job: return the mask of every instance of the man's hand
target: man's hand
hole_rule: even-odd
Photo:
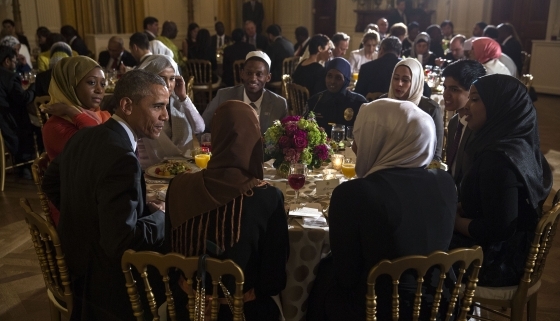
[[[82,113],[78,109],[63,103],[57,103],[53,104],[45,104],[41,105],[41,111],[45,113],[46,113],[60,117],[68,116],[68,117],[72,118],[76,115]]]
[[[157,200],[149,202],[148,201],[147,205],[150,211],[150,213],[153,213],[157,211],[161,211],[165,212],[166,207],[165,206],[165,202]]]

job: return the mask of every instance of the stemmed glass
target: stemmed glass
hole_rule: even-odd
[[[349,143],[350,148],[351,147],[353,143],[354,138],[353,131],[353,126],[347,126],[346,129],[346,139]]]
[[[306,165],[297,163],[290,165],[290,171],[288,177],[288,183],[290,187],[294,189],[296,193],[296,196],[294,202],[298,205],[299,195],[299,190],[303,187],[305,183]]]
[[[337,143],[337,146],[336,151],[340,150],[339,149],[339,144],[343,139],[344,141],[345,131],[345,125],[334,124],[333,126],[332,124],[331,135],[331,139]]]
[[[344,176],[349,180],[355,176],[356,176],[355,165],[355,163],[353,159],[351,158],[347,158],[343,161],[345,162],[342,164],[341,170]]]

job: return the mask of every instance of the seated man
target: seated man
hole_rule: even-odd
[[[401,47],[401,43],[397,37],[389,36],[381,41],[380,47],[377,59],[366,63],[362,65],[359,74],[357,83],[355,88],[355,92],[360,94],[365,97],[369,93],[377,92],[384,93],[388,92],[394,68],[400,59]]]
[[[121,63],[128,67],[135,67],[137,62],[130,52],[124,50],[124,43],[122,37],[114,36],[109,39],[107,50],[100,52],[98,62],[100,66],[108,70],[118,70]]]
[[[449,44],[449,52],[442,58],[436,58],[435,62],[438,66],[442,67],[446,67],[450,63],[460,60],[466,59],[464,52],[464,44],[467,38],[463,35],[459,34],[459,35],[454,36],[451,40]]]
[[[65,37],[67,43],[71,46],[72,50],[75,50],[80,55],[87,55],[91,54],[89,50],[83,39],[78,35],[77,30],[73,27],[69,25],[62,26],[60,33]]]
[[[285,58],[293,57],[294,53],[293,44],[281,35],[281,28],[278,24],[274,24],[269,26],[266,30],[270,43],[266,51],[271,60],[271,81],[276,82],[281,81],[283,73],[283,62]]]
[[[162,78],[142,70],[134,70],[123,75],[116,86],[112,102],[115,115],[103,124],[81,130],[74,135],[60,155],[50,164],[44,177],[42,187],[48,197],[61,212],[59,224],[57,228],[72,280],[72,291],[74,295],[74,306],[71,319],[104,320],[135,320],[125,285],[125,281],[120,262],[126,249],[162,251],[165,237],[165,205],[161,202],[145,202],[145,185],[139,162],[135,154],[138,139],[146,137],[154,139],[159,136],[168,117],[166,106],[169,100],[169,92]],[[157,286],[158,282],[152,282],[151,286]]]
[[[233,39],[234,43],[224,48],[223,59],[223,67],[222,82],[229,86],[233,86],[235,82],[233,68],[234,62],[237,60],[244,60],[248,53],[257,49],[252,45],[243,41],[243,30],[239,28],[233,30],[231,39]]]
[[[271,126],[274,120],[280,120],[287,116],[287,104],[284,98],[264,88],[265,84],[271,80],[270,68],[270,59],[267,54],[260,51],[253,51],[246,55],[245,63],[241,75],[243,81],[243,85],[220,89],[214,98],[209,104],[202,115],[205,123],[205,131],[210,133],[210,128],[212,117],[217,108],[224,102],[230,100],[240,100],[252,106],[257,111],[262,135]]]

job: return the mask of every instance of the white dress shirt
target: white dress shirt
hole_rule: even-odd
[[[243,101],[248,104],[249,104],[253,103],[256,107],[256,111],[258,116],[260,116],[260,114],[261,108],[260,108],[264,94],[264,88],[259,99],[255,101],[251,101],[247,95],[245,90],[244,89],[243,97]]]

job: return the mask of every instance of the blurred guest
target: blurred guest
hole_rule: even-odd
[[[407,36],[407,26],[403,23],[399,22],[391,26],[390,30],[389,31],[389,36],[393,36],[398,38],[400,42],[404,41]]]
[[[168,157],[181,156],[186,154],[188,150],[193,150],[197,142],[196,135],[204,131],[204,121],[188,96],[187,97],[185,82],[179,73],[179,68],[172,58],[162,55],[151,55],[137,68],[159,75],[166,83],[170,94],[169,103],[167,106],[169,118],[163,125],[163,132],[156,139],[144,138],[139,141],[138,152],[141,165],[144,169],[155,164],[160,163]]]
[[[388,19],[389,26],[393,27],[392,26],[397,23],[402,23],[406,26],[408,22],[408,20],[405,12],[406,8],[406,0],[397,0],[395,9],[389,14]]]
[[[422,66],[431,65],[431,66],[435,65],[436,55],[430,51],[430,45],[431,39],[429,35],[422,31],[416,38],[412,47],[411,48],[410,52],[407,52],[403,55],[411,58],[415,58],[421,61]]]
[[[71,57],[72,55],[72,51],[69,45],[64,42],[58,42],[52,45],[50,52],[49,66],[48,70],[40,72],[36,75],[36,79],[34,85],[33,83],[36,98],[37,97],[49,95],[49,89],[52,76],[52,70],[57,63],[64,58]]]
[[[204,111],[202,116],[205,122],[206,132],[213,131],[210,127],[214,113],[223,102],[230,100],[239,100],[245,102],[255,109],[259,117],[260,129],[262,135],[273,123],[273,121],[283,119],[287,114],[287,107],[286,100],[282,97],[264,88],[265,84],[271,80],[270,69],[271,62],[267,54],[261,51],[251,51],[246,57],[244,66],[241,75],[244,84],[238,86],[220,89]]]
[[[211,42],[215,45],[216,49],[216,50],[221,49],[230,44],[231,40],[229,36],[225,34],[225,28],[224,24],[220,21],[219,21],[215,23],[215,28],[216,34],[211,37]]]
[[[479,22],[474,25],[472,33],[473,37],[482,37],[484,29],[489,25],[484,22]]]
[[[386,37],[387,35],[388,30],[389,26],[388,22],[386,18],[379,18],[376,24],[378,24],[377,25],[379,29],[379,33],[378,31],[380,38],[378,41],[379,41]]]
[[[325,68],[327,73],[325,79],[327,90],[321,92],[311,97],[307,104],[306,111],[314,113],[319,126],[324,128],[326,133],[330,137],[332,127],[330,123],[346,125],[353,125],[361,105],[368,102],[362,95],[353,92],[347,89],[352,75],[350,63],[344,58],[338,57],[332,59],[327,63]]]
[[[129,41],[129,45],[130,51],[137,63],[137,66],[141,64],[149,55],[152,55],[152,52],[150,50],[150,43],[145,33],[139,32],[132,34]]]
[[[484,29],[482,37],[487,37],[492,39],[498,41],[499,35],[499,31],[497,27],[493,25],[489,25]]]
[[[480,77],[486,75],[486,71],[482,64],[476,61],[470,60],[462,60],[449,64],[443,71],[442,75],[444,78],[443,88],[444,87],[443,97],[446,111],[458,112],[449,120],[448,126],[446,153],[446,162],[448,166],[448,170],[452,175],[457,186],[459,187],[463,174],[468,171],[468,164],[465,164],[465,147],[471,138],[472,131],[468,128],[464,108],[469,100],[469,89],[473,82]]]
[[[366,279],[370,269],[382,260],[391,260],[410,255],[428,255],[435,251],[447,251],[453,232],[453,225],[457,199],[453,181],[447,173],[438,169],[425,169],[434,156],[436,130],[430,117],[410,102],[390,99],[381,99],[362,106],[354,125],[354,147],[356,152],[356,174],[358,178],[344,183],[334,189],[329,209],[330,239],[332,257],[321,262],[308,303],[307,320],[365,320],[366,308],[364,298],[367,292]],[[401,275],[399,285],[399,314],[410,320],[415,306],[416,281],[419,276],[410,270]],[[376,281],[376,320],[391,320],[393,285],[390,278],[379,277]],[[422,321],[430,318],[435,291],[439,281],[439,274],[447,272],[434,267],[424,275],[424,282],[431,285],[432,290],[422,290],[419,315]],[[447,280],[443,285],[441,308],[437,310],[437,319],[444,319],[449,301],[452,284]]]
[[[379,26],[378,28],[377,24],[371,23],[369,23],[364,30],[364,33],[366,33],[370,30],[375,30],[373,31],[379,32]]]
[[[508,69],[504,64],[499,61],[499,59],[502,53],[499,43],[489,38],[485,37],[481,37],[476,39],[472,42],[472,49],[471,58],[473,58],[482,64],[483,64],[486,69],[488,74],[499,74],[512,75]]]
[[[525,263],[539,218],[542,213],[542,206],[551,189],[552,175],[550,168],[540,149],[536,108],[532,103],[525,85],[515,78],[507,75],[490,75],[479,78],[470,88],[469,100],[465,108],[467,125],[473,132],[474,136],[466,145],[465,154],[472,165],[461,181],[460,206],[457,210],[455,222],[455,233],[450,247],[468,247],[476,244],[481,246],[485,257],[478,277],[480,286],[500,287],[517,285],[527,269]]]
[[[132,54],[124,49],[124,42],[122,38],[117,36],[114,36],[109,39],[107,50],[100,52],[98,61],[100,66],[108,70],[118,70],[121,63],[129,67],[134,67],[137,63],[135,59]]]
[[[437,66],[444,67],[451,63],[456,61],[465,59],[464,48],[464,43],[466,40],[465,36],[459,34],[453,37],[449,44],[449,52],[442,58],[436,58],[435,63]]]
[[[147,16],[149,17],[144,18],[143,23],[144,32],[148,38],[149,41],[153,40],[157,37],[159,30],[159,22],[157,18],[151,16]]]
[[[499,42],[503,52],[514,61],[517,67],[517,71],[520,75],[522,72],[522,68],[523,64],[522,57],[522,47],[520,39],[513,25],[509,23],[503,23],[497,26],[499,33],[497,41]]]
[[[294,45],[294,56],[302,56],[303,54],[307,49],[308,43],[310,39],[309,34],[309,33],[306,27],[302,26],[296,28],[295,33],[296,42]]]
[[[189,59],[193,59],[206,60],[211,62],[212,66],[213,74],[212,78],[213,78],[212,82],[215,83],[217,81],[217,77],[215,74],[217,67],[217,62],[216,51],[215,46],[211,43],[211,39],[210,32],[206,29],[200,29],[197,34],[196,43],[195,47],[189,48]]]
[[[257,32],[256,26],[254,22],[250,20],[244,22],[245,39],[245,43],[246,42],[254,46],[259,50],[266,51],[268,44],[268,38]]]
[[[16,72],[21,73],[28,72],[32,70],[31,60],[29,52],[25,46],[21,44],[17,38],[13,36],[5,36],[0,40],[0,45],[10,47],[16,51],[17,55],[17,59]]]
[[[274,82],[281,81],[283,74],[283,63],[284,59],[289,58],[294,56],[294,51],[292,43],[282,36],[281,31],[281,27],[276,24],[271,24],[266,30],[267,35],[270,42],[266,52],[270,58],[272,63],[270,73],[271,71],[271,81]]]
[[[455,36],[454,31],[454,26],[451,20],[445,20],[440,24],[440,28],[443,36],[443,39],[448,40],[450,40]]]
[[[429,48],[432,53],[434,54],[436,58],[440,57],[438,58],[444,57],[444,51],[442,45],[443,36],[442,33],[441,29],[437,24],[436,26],[435,24],[430,26],[426,29],[426,33],[430,36],[430,44]]]
[[[254,22],[256,28],[256,32],[261,35],[262,29],[262,24],[264,17],[264,10],[263,5],[259,1],[253,0],[249,0],[243,4],[242,11],[242,18],[243,22],[250,21]]]
[[[50,50],[50,48],[47,43],[47,38],[50,33],[51,33],[49,29],[43,26],[41,26],[37,29],[36,34],[36,39],[40,49],[40,52],[45,52]]]
[[[195,46],[196,44],[196,40],[199,29],[200,31],[199,25],[193,22],[188,25],[187,36],[187,38],[182,41],[182,46],[183,56],[188,57],[190,60],[189,54],[189,50]]]
[[[288,233],[282,193],[276,188],[263,181],[263,147],[259,125],[259,121],[254,109],[247,104],[240,101],[226,101],[216,110],[212,122],[212,156],[206,169],[197,173],[189,173],[177,176],[171,183],[167,192],[168,198],[168,214],[171,220],[172,230],[171,242],[173,251],[188,256],[196,256],[208,254],[212,257],[232,260],[244,271],[245,281],[243,286],[244,302],[243,310],[246,321],[279,320],[281,312],[273,297],[278,295],[286,286],[286,266],[289,250]],[[219,313],[220,320],[231,320],[232,315],[228,305],[221,305]],[[187,315],[186,304],[177,304],[179,315]],[[217,251],[206,245],[211,242],[215,244]],[[229,286],[230,295],[236,294],[233,287]],[[208,235],[206,241],[202,235]],[[224,277],[224,284],[229,285]]]
[[[80,55],[84,55],[86,56],[90,54],[90,52],[85,43],[82,39],[78,34],[75,28],[69,25],[64,25],[61,29],[60,33],[65,37],[66,41],[71,47],[74,50]]]
[[[229,45],[224,49],[223,60],[223,71],[222,80],[227,86],[231,86],[235,85],[233,69],[233,65],[236,60],[244,60],[248,53],[257,49],[254,46],[243,41],[244,34],[242,29],[238,28],[238,29],[233,30],[232,35],[233,44]]]
[[[436,131],[436,139],[434,160],[441,161],[442,157],[443,138],[444,130],[443,119],[441,109],[437,103],[431,99],[422,95],[424,88],[424,71],[421,64],[416,59],[410,58],[406,58],[397,63],[394,70],[392,80],[387,97],[399,100],[407,100],[412,102],[429,115],[431,116],[434,122]]]
[[[352,68],[352,73],[358,73],[362,64],[377,59],[378,54],[377,50],[377,46],[380,40],[380,36],[376,31],[370,31],[365,33],[362,39],[363,49],[355,50],[350,53],[349,62]]]
[[[51,53],[50,50],[55,43],[63,42],[66,43],[66,39],[59,33],[51,33],[47,36],[45,46],[49,46],[49,50],[41,53],[37,58],[37,68],[39,72],[45,71],[50,69],[50,57]],[[71,52],[71,56],[78,56],[79,54],[74,50],[70,47]]]
[[[2,36],[12,36],[16,37],[21,44],[26,46],[28,50],[31,48],[28,40],[26,36],[25,36],[21,33],[16,33],[15,22],[10,19],[6,19],[2,21]]]
[[[172,21],[166,21],[163,23],[161,35],[155,38],[160,41],[173,52],[173,59],[177,64],[179,66],[183,66],[182,56],[179,51],[179,50],[173,41],[176,38],[178,31],[176,23]]]
[[[346,34],[342,32],[338,32],[333,35],[332,40],[334,47],[332,51],[332,54],[333,58],[341,57],[345,56],[349,46],[350,37]]]
[[[159,40],[155,39],[157,40],[153,40],[149,41],[149,50],[152,54],[163,55],[167,56],[173,59],[174,58],[174,54],[172,50],[170,49]]]
[[[359,94],[365,97],[369,93],[387,93],[390,86],[393,72],[395,65],[400,61],[401,43],[395,36],[389,36],[381,41],[380,47],[377,59],[363,64],[360,70],[357,83],[354,91]]]
[[[420,28],[418,23],[414,21],[410,23],[409,23],[407,27],[408,36],[403,40],[402,41],[402,54],[405,55],[405,52],[409,54],[412,47],[417,36],[420,32]]]
[[[292,82],[305,87],[308,89],[310,97],[319,92],[326,90],[325,80],[326,72],[322,63],[327,62],[330,57],[331,50],[329,43],[330,42],[328,37],[321,34],[313,36],[308,43],[309,58],[306,59],[299,63],[292,76]]]

